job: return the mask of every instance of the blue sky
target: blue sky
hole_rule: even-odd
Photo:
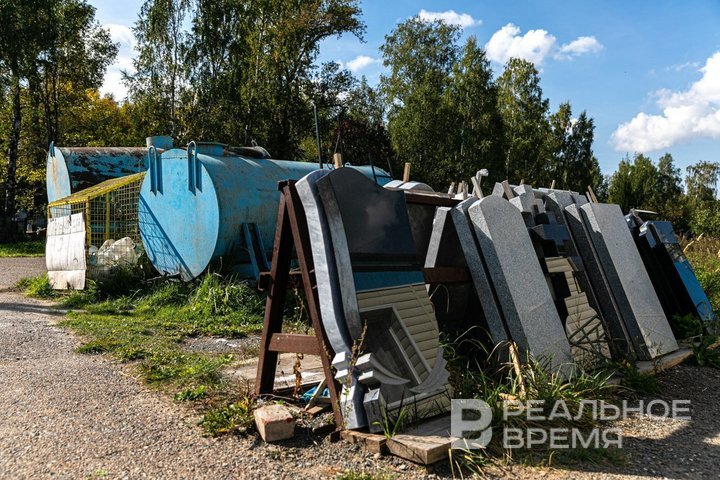
[[[416,15],[426,18],[442,18],[463,27],[463,41],[473,34],[486,48],[498,75],[507,56],[519,56],[535,62],[541,73],[541,86],[554,111],[561,101],[570,101],[576,115],[585,109],[596,122],[594,149],[604,173],[613,173],[624,154],[642,151],[655,160],[666,151],[671,153],[681,169],[699,160],[720,161],[720,1],[530,1],[445,1],[369,0],[361,3],[367,30],[364,44],[351,36],[329,39],[321,45],[321,61],[337,60],[358,76],[365,75],[371,83],[377,83],[383,68],[378,48],[397,23]],[[123,98],[125,91],[119,80],[121,68],[131,68],[133,38],[128,28],[136,20],[142,0],[89,0],[97,9],[98,20],[108,27],[121,48],[117,63],[109,69],[103,91],[115,93],[116,98]]]

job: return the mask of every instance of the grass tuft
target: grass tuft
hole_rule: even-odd
[[[206,412],[203,418],[200,422],[200,425],[207,434],[214,437],[224,434],[233,433],[246,433],[251,429],[254,424],[254,414],[253,416],[254,402],[250,397],[247,396],[235,402],[220,407],[214,408]]]
[[[24,278],[20,280],[15,284],[15,288],[21,290],[27,295],[34,298],[53,298],[57,296],[57,292],[53,289],[48,277],[47,274],[42,274],[35,277]]]

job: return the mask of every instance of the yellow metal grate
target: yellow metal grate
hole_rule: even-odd
[[[53,218],[80,213],[84,215],[86,231],[86,248],[87,264],[91,267],[97,264],[97,260],[93,257],[109,239],[115,242],[128,236],[136,246],[141,244],[138,217],[138,206],[140,190],[145,172],[108,180],[92,187],[82,190],[48,205],[48,218]],[[124,252],[114,251],[114,255],[122,257]],[[128,244],[121,247],[127,249],[132,248]],[[95,276],[90,268],[91,277]],[[115,246],[116,251],[121,246]]]

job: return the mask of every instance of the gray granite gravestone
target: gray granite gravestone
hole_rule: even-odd
[[[482,257],[473,226],[470,220],[468,212],[469,208],[479,200],[475,198],[470,198],[461,202],[455,207],[450,210],[451,217],[469,269],[477,295],[481,302],[490,335],[495,344],[507,342],[509,337],[502,314],[498,305],[497,294],[491,280],[484,261]]]
[[[595,251],[590,235],[581,215],[578,205],[571,203],[561,203],[564,199],[550,194],[549,199],[553,200],[557,198],[556,206],[551,206],[552,202],[546,202],[550,210],[564,212],[564,218],[574,244],[582,260],[595,296],[599,310],[604,318],[610,340],[614,348],[615,355],[622,358],[633,359],[637,357],[622,315],[616,301],[612,290],[603,270],[603,266]],[[557,208],[562,205],[567,205],[562,209]]]
[[[589,203],[580,207],[580,211],[596,253],[623,319],[630,338],[640,359],[649,360],[678,349],[677,343],[653,287],[621,210],[618,205]]]
[[[518,209],[499,196],[488,196],[474,203],[468,210],[480,248],[497,295],[510,336],[526,354],[546,362],[553,369],[568,375],[572,369],[572,361],[570,346],[525,224]]]
[[[489,344],[492,340],[485,316],[485,310],[490,306],[497,312],[495,298],[485,298],[482,302],[478,297],[478,292],[471,276],[468,282],[462,283],[453,282],[427,285],[432,300],[440,329],[447,334],[470,339],[486,344],[491,350],[494,344]],[[452,216],[450,207],[439,207],[436,211],[429,247],[425,261],[425,268],[448,267],[467,268],[468,264]],[[478,351],[469,351],[470,355]],[[475,250],[474,255],[479,255]]]

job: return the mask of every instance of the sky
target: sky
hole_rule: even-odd
[[[377,84],[384,69],[379,48],[385,37],[398,23],[416,15],[429,20],[440,19],[462,27],[461,43],[472,35],[485,48],[495,74],[499,75],[508,57],[520,57],[534,62],[540,73],[543,92],[554,111],[562,101],[570,101],[575,116],[584,110],[596,123],[594,150],[604,174],[612,173],[622,158],[640,151],[656,161],[665,152],[671,153],[677,166],[682,169],[701,160],[720,162],[720,0],[555,1],[503,0],[444,0],[366,0],[361,3],[366,30],[363,42],[350,35],[325,40],[321,45],[320,61],[338,61],[357,76],[365,76],[371,84]],[[89,0],[97,9],[97,19],[110,30],[113,39],[121,45],[116,63],[108,69],[102,91],[122,100],[127,92],[121,81],[121,70],[132,69],[134,39],[130,28],[137,18],[143,0]]]

